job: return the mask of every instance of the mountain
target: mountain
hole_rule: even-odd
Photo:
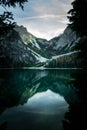
[[[54,38],[50,40],[49,41],[48,47],[47,45],[45,48],[45,50],[50,53],[51,57],[52,56],[58,55],[58,53],[55,48],[56,48],[58,40],[60,39],[61,35],[59,36]]]
[[[33,63],[34,60],[36,63],[36,59],[35,58],[31,53],[26,45],[25,45],[20,36],[17,32],[13,30],[14,31],[10,31],[9,34],[1,38],[0,47],[0,66],[3,67],[11,67],[16,66],[14,67],[18,66],[17,67],[25,65],[27,65],[31,66]]]
[[[54,38],[49,41],[50,42],[48,48],[47,47],[48,51],[50,49],[53,54],[52,58],[46,62],[45,66],[44,64],[45,67],[56,68],[54,67],[58,68],[56,67],[61,68],[76,68],[84,66],[82,62],[83,62],[84,58],[83,59],[84,55],[85,54],[81,54],[84,52],[81,53],[82,48],[85,49],[85,47],[83,46],[87,46],[87,45],[85,45],[83,44],[87,43],[87,36],[84,36],[80,37],[76,32],[72,30],[71,26],[69,26],[65,29],[64,33],[59,36]]]
[[[39,39],[35,37],[31,34],[27,32],[26,28],[25,28],[22,26],[16,26],[15,29],[10,31],[7,35],[0,37],[0,67],[17,67],[30,66],[34,66],[39,63],[42,63],[46,61],[48,56],[47,53],[44,53],[43,49],[46,45],[47,44],[47,40],[41,39]]]
[[[2,37],[0,37],[0,67],[30,67],[35,66],[56,67],[78,67],[79,62],[80,64],[80,59],[78,59],[78,55],[79,51],[78,50],[75,54],[75,48],[78,44],[83,38],[78,36],[75,31],[72,30],[70,26],[69,26],[65,29],[64,33],[59,36],[52,39],[48,41],[44,39],[38,38],[29,33],[25,27],[16,25],[14,29],[15,30],[12,30],[6,35]],[[56,64],[53,63],[55,62]]]
[[[72,51],[74,52],[65,53],[67,54],[62,54],[57,56],[53,56],[50,60],[48,60],[44,66],[44,67],[51,68],[80,68],[81,66],[80,67],[81,63],[81,59],[77,56],[82,52],[78,51]]]
[[[37,53],[41,55],[46,58],[50,57],[49,58],[51,57],[51,54],[46,52],[45,50],[47,49],[44,49],[48,46],[49,42],[45,39],[38,38],[28,32],[26,28],[22,26],[18,26],[16,25],[15,29],[19,34],[21,38],[25,45],[26,45],[31,49]]]
[[[64,33],[57,37],[52,39],[49,41],[50,43],[47,49],[51,48],[52,52],[55,52],[54,55],[58,55],[67,53],[73,50],[73,49],[78,42],[81,38],[77,35],[75,31],[72,30],[70,26],[69,26],[65,29]]]

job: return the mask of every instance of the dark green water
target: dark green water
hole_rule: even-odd
[[[51,70],[34,70],[25,69],[27,70],[18,69],[16,70],[0,70],[0,130],[69,130],[77,128],[78,129],[80,125],[78,125],[80,122],[78,120],[80,116],[82,111],[84,110],[83,103],[85,104],[86,103],[83,97],[84,93],[82,95],[82,92],[86,93],[86,88],[85,90],[83,90],[80,85],[80,88],[78,82],[80,83],[80,81],[82,80],[78,81],[78,76],[82,75],[81,70],[55,70],[57,69]],[[81,124],[82,124],[82,120],[81,120]]]

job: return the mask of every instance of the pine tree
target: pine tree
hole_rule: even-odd
[[[23,6],[25,2],[29,1],[27,0],[0,0],[0,6],[2,6],[3,7],[5,11],[4,10],[3,14],[0,14],[0,35],[2,35],[6,33],[10,30],[15,26],[15,22],[12,20],[14,20],[12,12],[7,11],[6,7],[16,7],[16,5],[20,5],[18,6],[22,8],[23,11],[23,7],[25,6]]]
[[[71,9],[68,13],[72,15],[67,17],[69,18],[69,19],[71,23],[70,22],[72,29],[76,31],[76,33],[80,35],[80,38],[82,35],[82,40],[81,38],[77,45],[75,47],[76,49],[81,51],[78,56],[79,59],[81,59],[80,66],[83,67],[87,72],[87,0],[74,0],[74,2],[72,2],[73,9]]]
[[[87,35],[87,0],[74,0],[76,1],[72,2],[73,9],[72,9],[67,13],[71,15],[69,16],[68,16],[70,23],[71,27],[81,35]]]
[[[23,9],[24,6],[23,6],[25,2],[29,1],[27,0],[0,0],[0,5],[4,7],[9,6],[7,7],[13,6],[11,7],[16,7],[17,3],[19,6],[20,7]]]

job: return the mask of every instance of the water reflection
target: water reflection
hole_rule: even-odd
[[[2,118],[1,121],[7,120],[8,122],[8,129],[11,130],[28,130],[30,127],[33,130],[42,130],[51,128],[49,129],[53,130],[56,125],[56,128],[62,130],[62,122],[61,122],[64,116],[64,113],[67,111],[68,105],[62,96],[56,94],[49,90],[48,91],[40,93],[35,94],[35,95],[28,100],[29,101],[22,106],[21,104],[20,106],[11,108],[5,111],[3,115],[0,117]],[[9,124],[10,122],[10,126]]]
[[[70,104],[69,109],[68,113],[67,111],[65,115],[65,121],[64,119],[63,124],[64,130],[72,130],[77,129],[75,130],[82,129],[87,129],[87,119],[86,121],[87,115],[87,71],[85,70],[80,71],[79,73],[75,73],[75,74],[71,76],[75,78],[75,81],[73,83],[74,86],[77,90],[77,94],[79,101],[79,102],[74,104]]]
[[[79,104],[79,98],[77,92],[78,88],[74,87],[75,80],[74,76],[71,76],[71,75],[73,71],[71,70],[0,70],[0,111],[1,115],[0,120],[1,121],[0,125],[1,129],[12,130],[22,130],[31,128],[31,130],[37,130],[35,129],[42,130],[47,129],[53,130],[55,129],[62,130],[64,126],[64,129],[67,130],[68,127],[69,129],[67,121],[71,122],[70,121],[69,117],[71,113],[71,109],[75,104]],[[71,108],[68,109],[69,104]],[[64,113],[65,115],[65,120],[64,117]]]

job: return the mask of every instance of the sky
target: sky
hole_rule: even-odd
[[[36,37],[43,38],[49,40],[56,36],[60,35],[64,30],[69,22],[67,18],[67,12],[72,8],[71,3],[74,0],[28,0],[27,4],[26,2],[24,6],[24,10],[23,12],[20,8],[16,7],[18,8],[9,8],[8,10],[12,11],[14,15],[15,21],[16,21],[18,25],[22,25],[26,27],[28,31],[29,32],[36,36]],[[1,12],[3,10],[1,9],[0,9]]]

